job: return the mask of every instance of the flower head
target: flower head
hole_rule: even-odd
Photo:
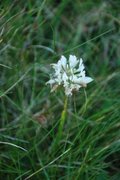
[[[51,64],[54,70],[54,72],[51,78],[46,84],[50,84],[52,87],[52,92],[55,91],[58,86],[62,85],[64,87],[65,91],[65,93],[67,96],[72,95],[73,91],[77,91],[82,87],[86,87],[88,83],[89,83],[94,80],[93,79],[85,75],[85,68],[83,62],[84,61],[80,58],[79,60],[75,55],[70,55],[68,61],[65,56],[61,56],[60,60],[55,64]]]

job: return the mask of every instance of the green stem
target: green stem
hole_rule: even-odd
[[[64,108],[61,114],[60,122],[57,135],[55,141],[54,141],[52,149],[55,150],[56,148],[57,147],[58,147],[60,141],[62,136],[62,133],[65,122],[67,109],[68,99],[68,97],[65,97]]]
[[[67,107],[68,98],[66,96],[64,104],[64,108],[61,115],[59,127],[58,132],[58,139],[61,139],[63,129],[66,117]]]

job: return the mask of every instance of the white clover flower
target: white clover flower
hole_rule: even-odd
[[[75,55],[70,55],[69,58],[68,62],[66,58],[67,57],[61,56],[61,57],[59,61],[55,64],[51,64],[54,70],[54,72],[51,78],[46,84],[50,84],[52,87],[52,88],[51,92],[55,91],[58,86],[62,85],[64,87],[65,91],[65,93],[67,96],[72,95],[73,91],[77,91],[82,87],[86,87],[88,83],[89,83],[94,80],[93,79],[85,75],[85,68],[83,62],[84,61],[80,58],[79,60]]]

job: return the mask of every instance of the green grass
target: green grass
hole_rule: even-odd
[[[0,6],[0,88],[0,179],[12,180],[33,179],[45,179],[49,180],[53,179],[68,180],[78,179],[83,180],[116,180],[120,179],[120,87],[120,39],[120,21],[119,17],[120,1],[96,1],[92,0],[80,1],[65,0],[61,1],[37,1],[32,0],[24,2],[23,0],[19,1],[4,0]],[[87,70],[87,74],[93,78],[94,82],[90,83],[86,89],[82,89],[73,97],[68,99],[68,105],[67,114],[61,140],[59,142],[57,149],[51,148],[54,141],[57,135],[60,117],[63,109],[65,96],[63,90],[59,89],[56,93],[50,93],[50,88],[44,84],[49,80],[49,75],[51,72],[50,63],[56,62],[63,53],[67,58],[71,53],[83,58]]]

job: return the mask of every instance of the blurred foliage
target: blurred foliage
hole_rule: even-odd
[[[85,0],[61,0],[54,1],[52,0],[31,0],[27,1],[9,0],[1,1],[0,10],[0,91],[0,153],[0,177],[10,180],[15,179],[24,179],[36,171],[32,179],[68,179],[103,180],[111,179],[118,180],[120,176],[119,172],[120,170],[119,164],[120,160],[118,153],[120,152],[120,130],[120,121],[120,85],[119,81],[120,77],[120,13],[119,15],[120,4],[120,0]],[[63,108],[64,98],[64,93],[60,90],[54,94],[50,94],[50,88],[44,84],[49,78],[51,72],[49,64],[57,61],[63,53],[67,58],[71,53],[83,58],[87,69],[87,73],[94,78],[94,82],[86,90],[87,94],[87,98],[85,99],[84,89],[76,94],[74,98],[69,98],[68,114],[62,140],[57,152],[50,152],[51,145],[56,136],[60,116]],[[74,109],[76,105],[77,115]],[[42,169],[38,173],[37,169]]]

